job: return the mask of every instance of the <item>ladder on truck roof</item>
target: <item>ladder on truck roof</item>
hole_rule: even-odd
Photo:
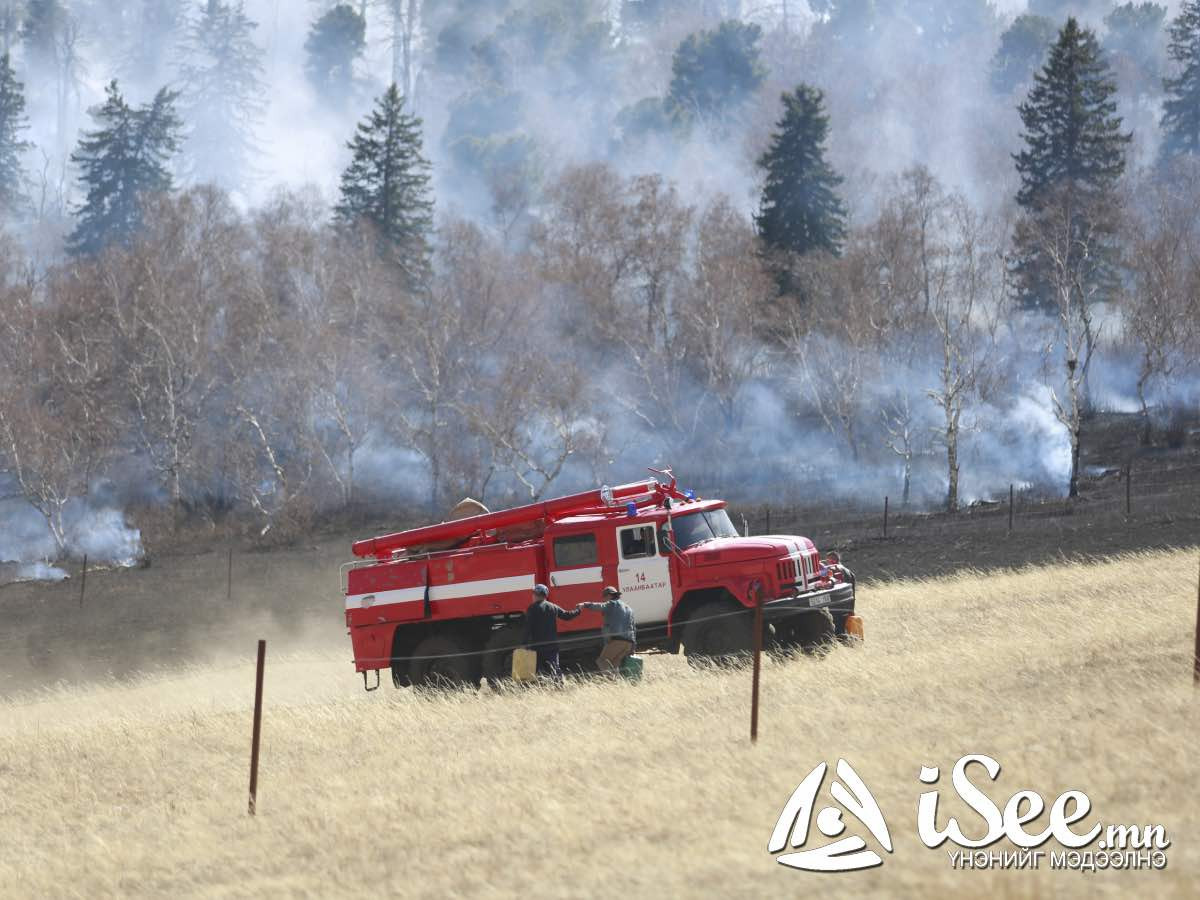
[[[661,485],[655,478],[611,488],[597,489],[537,503],[393,533],[356,542],[351,546],[355,556],[385,560],[390,558],[393,552],[400,549],[451,540],[466,539],[478,533],[534,522],[540,519],[550,520],[596,508],[610,508],[637,498],[658,493],[675,496],[674,481],[667,485]]]

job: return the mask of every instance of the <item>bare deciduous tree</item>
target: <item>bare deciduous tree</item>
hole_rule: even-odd
[[[585,374],[565,355],[552,358],[535,354],[514,357],[509,368],[473,402],[465,402],[462,408],[472,427],[490,446],[494,465],[512,476],[523,488],[526,500],[538,500],[574,458],[593,468],[595,454],[604,446],[605,425],[594,413],[595,399]]]
[[[679,342],[700,383],[704,396],[713,398],[726,430],[737,424],[740,391],[762,365],[765,353],[756,331],[758,315],[772,293],[773,281],[762,263],[757,240],[747,221],[734,210],[727,197],[715,199],[704,211],[698,224],[690,279],[680,297],[675,314],[679,322]]]
[[[521,307],[526,295],[514,287],[510,268],[501,252],[474,226],[463,222],[446,222],[440,230],[440,243],[436,250],[438,272],[429,291],[405,297],[397,325],[403,337],[390,348],[401,374],[396,413],[401,437],[427,460],[430,473],[430,512],[437,514],[448,474],[464,474],[446,472],[445,464],[454,454],[454,443],[464,440],[469,431],[462,412],[468,396],[479,389],[502,368],[504,356],[511,352],[538,353],[537,344],[521,336],[529,334]]]
[[[373,437],[385,433],[392,419],[387,408],[393,403],[383,365],[386,355],[381,346],[381,324],[387,320],[387,310],[400,285],[392,268],[376,251],[375,239],[355,240],[353,234],[336,237],[336,246],[323,243],[319,255],[336,260],[329,283],[313,278],[311,291],[302,299],[303,353],[309,364],[312,407],[308,418],[312,441],[336,487],[343,506],[355,501],[356,461],[360,451]]]
[[[1181,166],[1172,185],[1151,185],[1140,212],[1128,217],[1125,238],[1126,266],[1131,276],[1120,295],[1125,338],[1134,344],[1138,358],[1137,394],[1143,423],[1142,440],[1149,443],[1151,432],[1149,392],[1156,381],[1164,381],[1180,368],[1194,363],[1196,338],[1200,330],[1196,317],[1200,280],[1200,170]]]
[[[1053,290],[1054,312],[1053,325],[1046,349],[1043,375],[1051,395],[1055,415],[1068,431],[1071,461],[1067,495],[1074,499],[1079,493],[1079,467],[1082,427],[1086,410],[1086,389],[1087,377],[1100,336],[1093,306],[1098,285],[1089,275],[1092,251],[1105,237],[1091,223],[1101,218],[1096,216],[1080,217],[1072,206],[1073,198],[1069,192],[1061,191],[1047,205],[1040,217],[1027,220],[1026,225],[1046,263],[1048,282]]]
[[[998,375],[996,335],[1006,288],[1002,258],[995,235],[960,196],[950,200],[949,240],[948,253],[950,278],[944,289],[927,293],[928,315],[933,325],[939,363],[937,384],[926,392],[942,416],[936,437],[946,450],[947,480],[946,509],[954,513],[959,506],[960,442],[963,430],[969,425],[964,420],[973,405],[989,398]]]
[[[0,369],[0,469],[12,478],[28,503],[42,516],[61,556],[70,549],[66,515],[71,504],[86,498],[92,480],[112,442],[111,417],[104,404],[111,394],[106,389],[113,367],[112,345],[102,328],[96,328],[96,317],[72,302],[71,285],[69,279],[54,282],[51,311],[39,309],[30,291],[10,292],[0,313],[0,356],[7,364]]]
[[[878,369],[881,343],[885,332],[887,283],[880,283],[876,258],[869,247],[852,236],[841,258],[814,255],[804,263],[803,277],[810,300],[805,307],[792,310],[786,320],[785,345],[797,367],[789,373],[789,380],[834,435],[841,436],[856,463],[862,451],[862,425],[868,391]]]
[[[917,452],[919,438],[917,420],[913,409],[909,392],[898,389],[886,398],[880,409],[880,418],[885,434],[884,442],[886,447],[900,458],[902,467],[902,492],[901,501],[902,507],[907,508],[910,503],[914,460]]]
[[[97,261],[97,275],[123,363],[117,374],[121,396],[127,401],[122,419],[135,443],[160,480],[176,513],[188,497],[187,480],[196,474],[193,453],[198,434],[205,429],[211,399],[228,376],[219,349],[223,305],[236,298],[247,273],[236,263],[246,235],[224,195],[212,187],[195,189],[175,199],[159,198],[147,211],[144,235],[129,251],[113,250]]]

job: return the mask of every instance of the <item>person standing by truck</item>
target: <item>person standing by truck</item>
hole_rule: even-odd
[[[560,650],[558,642],[557,620],[572,620],[581,614],[581,609],[565,610],[550,601],[548,588],[542,584],[535,584],[533,591],[533,601],[526,610],[524,642],[526,646],[537,651],[537,674],[548,675],[561,682],[562,674],[559,659]]]
[[[604,674],[616,674],[625,659],[633,653],[636,643],[636,623],[634,614],[631,608],[621,600],[621,592],[613,586],[607,586],[602,590],[603,601],[581,603],[578,608],[602,611],[603,619],[602,632],[604,639],[604,645],[601,653],[597,660],[599,671]]]

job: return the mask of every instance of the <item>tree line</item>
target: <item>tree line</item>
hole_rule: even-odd
[[[1068,435],[1067,493],[1079,491],[1079,439],[1106,342],[1137,362],[1135,388],[1147,424],[1157,390],[1195,358],[1199,328],[1196,140],[1186,106],[1164,108],[1162,158],[1152,170],[1130,174],[1111,70],[1094,33],[1068,18],[1019,108],[1024,147],[1012,161],[1021,185],[1009,208],[984,211],[919,165],[893,177],[872,214],[851,219],[827,151],[830,121],[821,90],[804,83],[787,92],[758,164],[763,190],[752,218],[721,194],[691,199],[662,175],[626,176],[601,163],[567,166],[541,190],[537,210],[516,234],[445,214],[436,219],[421,125],[396,84],[383,93],[347,143],[350,158],[331,209],[311,193],[283,192],[256,210],[241,212],[220,184],[175,191],[170,164],[184,142],[175,92],[165,88],[144,106],[129,105],[114,81],[74,152],[83,198],[64,262],[39,268],[9,240],[0,259],[0,467],[66,552],[70,506],[107,481],[174,516],[238,513],[261,537],[292,537],[320,512],[384,497],[420,498],[434,516],[461,493],[496,500],[534,499],[559,482],[604,480],[617,462],[679,462],[719,483],[756,469],[762,484],[831,477],[853,491],[867,472],[957,509],[966,478],[976,496],[1021,439],[1023,401],[1039,397]],[[672,96],[692,98],[677,115],[713,115],[716,84],[687,82],[711,41],[739,43],[719,29],[681,50]],[[1181,72],[1167,90],[1186,98],[1200,59],[1200,3],[1188,2],[1172,26],[1172,52]],[[20,149],[23,93],[6,59],[0,70],[0,174]]]

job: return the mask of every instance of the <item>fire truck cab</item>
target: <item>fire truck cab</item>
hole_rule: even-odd
[[[753,644],[753,607],[762,602],[766,646],[807,647],[848,635],[862,637],[862,622],[855,614],[855,579],[834,554],[822,559],[810,539],[796,536],[738,536],[722,500],[701,499],[678,489],[673,477],[592,491],[509,510],[488,513],[358,542],[352,548],[361,561],[345,566],[346,621],[358,669],[371,690],[368,672],[390,671],[395,685],[496,681],[509,675],[513,650],[523,644],[523,614],[535,583],[548,584],[552,601],[567,610],[600,598],[603,586],[616,585],[637,619],[638,650],[684,651],[690,659],[726,658],[747,652]],[[559,625],[564,668],[589,668],[600,649],[600,613],[589,611]]]

